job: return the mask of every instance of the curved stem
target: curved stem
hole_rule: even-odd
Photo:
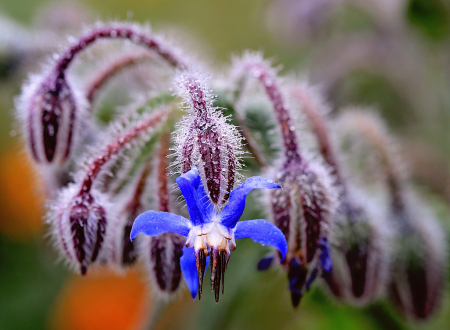
[[[60,56],[57,62],[54,70],[58,78],[64,79],[65,72],[70,64],[78,53],[86,48],[97,40],[102,38],[125,39],[129,40],[134,43],[148,47],[157,53],[170,64],[175,67],[184,68],[186,67],[185,63],[165,45],[153,36],[149,35],[130,27],[123,26],[119,27],[106,27],[96,28],[82,36],[65,50]]]
[[[169,195],[167,170],[169,166],[168,153],[170,145],[170,133],[167,129],[161,136],[159,153],[158,154],[158,161],[157,176],[159,211],[164,212],[170,212],[170,208],[169,206],[170,202]]]
[[[129,54],[115,61],[111,64],[104,70],[98,74],[91,82],[87,89],[86,96],[89,103],[92,103],[94,98],[99,90],[106,82],[123,69],[151,58],[150,54],[146,53],[140,54]]]
[[[320,152],[326,162],[332,168],[332,173],[336,179],[337,182],[345,191],[346,189],[334,148],[331,143],[329,135],[329,129],[327,126],[326,120],[322,114],[321,111],[315,103],[306,89],[297,87],[291,89],[291,94],[302,106],[302,111],[306,114],[309,125],[316,137],[319,147]]]
[[[112,156],[117,154],[127,145],[134,140],[138,138],[166,118],[170,110],[167,106],[155,112],[148,118],[141,121],[120,135],[117,139],[108,145],[94,160],[88,167],[86,175],[83,180],[81,187],[81,192],[87,192],[91,189],[93,182],[101,170],[104,164],[110,160]]]
[[[244,64],[244,70],[243,75],[246,77],[253,76],[258,80],[264,89],[272,105],[278,122],[280,126],[286,157],[290,161],[301,161],[302,159],[298,150],[298,143],[291,117],[288,111],[280,89],[277,83],[275,76],[264,63],[253,60]]]
[[[352,129],[358,132],[370,142],[376,151],[386,176],[387,184],[391,198],[392,207],[394,212],[401,211],[405,208],[404,193],[404,178],[401,170],[393,152],[390,148],[391,143],[387,132],[385,132],[384,127],[380,120],[368,113],[359,112],[353,114],[353,124]]]

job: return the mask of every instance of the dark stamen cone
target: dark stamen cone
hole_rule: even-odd
[[[227,257],[225,251],[222,251],[221,253],[222,263],[221,267],[222,275],[221,273],[222,279],[222,296],[224,293],[224,277],[227,265]]]
[[[206,257],[203,249],[199,251],[199,252],[196,256],[197,267],[199,283],[198,290],[199,301],[201,298],[202,290],[202,286],[203,282],[205,269],[206,265]]]

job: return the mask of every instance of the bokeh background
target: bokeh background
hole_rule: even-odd
[[[213,1],[209,0],[88,0],[76,2],[60,2],[40,0],[0,0],[0,329],[139,329],[151,326],[160,329],[450,329],[450,302],[447,294],[441,311],[427,323],[413,323],[402,318],[389,302],[381,301],[363,308],[335,304],[317,285],[303,300],[298,311],[291,307],[285,275],[274,271],[258,273],[254,264],[266,252],[247,242],[240,243],[227,272],[226,291],[219,304],[214,304],[212,295],[207,293],[201,301],[192,302],[187,291],[183,290],[170,304],[158,301],[153,295],[139,269],[122,276],[99,270],[84,278],[69,272],[51,247],[42,220],[45,200],[39,190],[40,183],[27,161],[13,119],[14,98],[29,71],[38,70],[38,65],[69,34],[78,34],[82,26],[97,20],[130,20],[150,23],[156,31],[169,31],[217,68],[228,64],[232,53],[241,53],[244,49],[259,50],[282,66],[282,73],[293,72],[299,76],[306,75],[311,83],[320,85],[334,112],[351,105],[373,106],[383,117],[399,140],[402,155],[408,163],[414,183],[439,217],[446,231],[450,233],[450,67],[450,2],[443,0],[244,0]],[[257,218],[258,214],[247,214],[248,218]]]

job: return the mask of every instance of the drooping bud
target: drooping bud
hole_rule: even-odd
[[[409,195],[406,200],[406,208],[401,212],[394,212],[392,220],[398,225],[394,245],[394,255],[392,269],[392,276],[389,291],[390,297],[403,313],[410,317],[418,319],[426,319],[433,315],[441,307],[446,285],[447,250],[445,234],[438,224],[433,214],[422,205],[418,199]]]
[[[235,127],[227,123],[227,119],[213,105],[213,97],[207,89],[204,81],[196,73],[186,72],[179,77],[179,94],[183,97],[188,115],[183,118],[176,135],[176,142],[177,164],[181,173],[189,171],[192,166],[196,166],[205,185],[208,194],[213,204],[220,206],[225,204],[231,191],[240,177],[238,172],[241,167],[239,159],[241,154],[240,148],[241,140]]]
[[[420,200],[412,193],[407,181],[407,177],[395,152],[392,141],[384,124],[378,117],[369,112],[357,111],[348,111],[339,119],[339,127],[342,132],[347,135],[346,143],[354,141],[355,153],[363,147],[367,158],[367,150],[371,148],[382,173],[380,173],[388,193],[388,202],[390,210],[390,221],[394,230],[393,241],[392,274],[390,279],[389,290],[390,297],[407,316],[418,319],[425,319],[431,316],[441,305],[445,284],[447,252],[446,239],[436,219]]]
[[[324,167],[313,162],[303,163],[286,163],[284,167],[277,171],[276,181],[284,188],[270,193],[272,219],[285,235],[288,243],[288,251],[283,266],[287,269],[289,280],[291,284],[291,294],[294,307],[298,306],[306,281],[321,264],[320,257],[321,257],[320,240],[329,236],[329,229],[333,220],[336,206],[336,192],[329,174]]]
[[[144,258],[146,262],[146,269],[157,291],[162,294],[169,294],[173,293],[178,289],[181,279],[181,273],[180,258],[183,253],[183,246],[186,239],[179,235],[170,233],[166,233],[158,236],[144,239],[140,251],[144,254]]]
[[[106,213],[111,209],[106,197],[94,185],[96,179],[106,163],[123,150],[127,146],[139,139],[144,139],[154,127],[165,119],[169,110],[164,108],[156,111],[148,117],[142,120],[117,137],[117,139],[110,143],[92,160],[88,164],[87,169],[78,175],[79,180],[61,191],[58,198],[53,204],[49,212],[48,219],[54,230],[54,234],[61,249],[69,260],[79,266],[80,271],[84,276],[89,265],[97,260],[105,241],[112,242],[114,238],[110,238],[117,226],[114,216]],[[110,254],[105,253],[106,262],[110,259]]]
[[[272,190],[269,195],[273,221],[284,234],[288,243],[288,252],[283,264],[287,271],[290,285],[292,302],[295,308],[299,305],[302,293],[308,278],[313,279],[317,274],[317,269],[322,263],[320,256],[327,254],[323,258],[326,272],[331,271],[331,266],[328,262],[328,243],[324,243],[322,249],[320,241],[327,242],[328,230],[334,217],[336,193],[331,177],[327,170],[319,162],[306,160],[300,152],[296,130],[287,105],[286,96],[281,89],[274,70],[259,55],[245,54],[242,59],[235,61],[233,75],[236,81],[249,78],[255,78],[261,85],[271,104],[280,130],[284,152],[283,162],[274,172],[273,177],[284,188],[280,190]]]
[[[363,199],[357,196],[362,196],[361,192],[355,193],[349,188],[349,182],[341,171],[340,162],[337,156],[336,147],[331,143],[330,132],[326,118],[327,108],[324,103],[311,87],[305,84],[296,86],[291,89],[291,94],[298,102],[307,118],[309,126],[316,137],[319,150],[336,179],[335,184],[340,192],[338,200],[339,208],[330,231],[330,241],[333,246],[331,253],[334,267],[332,272],[324,276],[325,281],[329,287],[332,294],[340,299],[360,304],[370,302],[378,296],[385,287],[389,262],[388,243],[388,224],[383,221],[384,216]]]
[[[330,241],[333,246],[331,253],[334,267],[332,272],[324,278],[331,292],[336,298],[359,305],[372,302],[381,295],[384,291],[388,274],[390,259],[390,250],[389,246],[390,232],[388,224],[384,221],[384,214],[371,205],[376,202],[367,203],[364,199],[355,197],[365,195],[360,192],[356,194],[347,192],[346,197],[351,203],[345,201],[341,202],[338,215],[331,229]]]
[[[141,238],[142,242],[140,252],[144,259],[146,264],[146,269],[155,287],[159,293],[166,294],[174,293],[178,289],[181,279],[181,271],[180,258],[183,253],[183,247],[185,240],[183,236],[172,233],[166,233],[155,237],[146,236]],[[156,199],[158,203],[158,210],[162,212],[170,212],[171,208],[171,200],[169,192],[168,168],[169,164],[168,154],[170,145],[170,137],[169,132],[164,132],[161,137],[161,142],[157,158],[156,171],[157,188],[156,191]]]
[[[172,50],[167,48],[160,40],[134,27],[126,26],[107,26],[94,29],[79,38],[63,52],[54,56],[56,60],[49,73],[38,79],[32,79],[29,85],[25,87],[17,105],[18,111],[24,128],[24,132],[29,151],[34,161],[39,164],[56,164],[60,166],[66,162],[73,150],[79,136],[82,132],[85,103],[83,99],[79,97],[67,80],[67,70],[72,61],[79,53],[98,39],[107,38],[115,38],[128,39],[134,43],[142,45],[154,51],[172,65],[183,69],[185,65]]]
[[[28,148],[34,161],[39,164],[55,164],[60,165],[64,164],[68,157],[75,141],[78,137],[76,135],[83,115],[84,101],[77,93],[75,93],[67,81],[64,74],[60,74],[53,71],[50,75],[36,82],[32,82],[24,88],[22,95],[17,105],[22,113],[20,114],[24,127],[24,132]]]
[[[76,185],[71,185],[61,192],[61,196],[51,209],[49,216],[49,220],[54,229],[54,234],[63,253],[68,260],[77,266],[81,274],[85,275],[89,266],[97,260],[102,249],[106,234],[107,221],[112,221],[111,215],[107,214],[108,207],[104,197],[97,192],[91,193],[80,193]]]

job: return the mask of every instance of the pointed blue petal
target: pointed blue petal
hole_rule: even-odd
[[[194,247],[188,248],[185,245],[183,248],[183,254],[181,258],[180,257],[181,270],[183,274],[186,283],[191,293],[193,299],[195,299],[198,291],[198,275],[196,265],[195,252]]]
[[[185,245],[183,248],[183,254],[180,260],[181,270],[183,274],[186,283],[191,293],[192,298],[195,299],[198,292],[198,274],[196,266],[195,252],[194,247],[188,248]],[[209,262],[209,256],[207,256],[206,259],[205,269],[207,269]]]
[[[281,188],[281,186],[277,184],[272,180],[265,178],[256,176],[254,177],[250,177],[239,186],[231,192],[228,204],[224,208],[220,214],[220,217],[223,225],[230,228],[234,228],[239,220],[244,210],[245,206],[245,200],[248,194],[254,189],[268,189]]]
[[[307,291],[308,291],[310,287],[316,278],[318,274],[318,267],[314,268],[306,282],[305,287]]]
[[[321,263],[322,270],[326,273],[330,273],[332,270],[332,261],[330,255],[330,247],[327,238],[322,238],[319,244],[319,249],[320,247],[321,251],[319,258]]]
[[[282,261],[283,261],[287,252],[287,243],[284,235],[278,227],[268,221],[259,219],[257,220],[250,220],[239,222],[236,224],[235,238],[239,239],[246,238],[250,238],[254,241],[261,244],[266,245],[272,246],[278,249],[282,255]]]
[[[214,209],[209,198],[206,194],[202,185],[201,179],[196,168],[194,166],[191,170],[176,178],[176,181],[186,201],[187,206],[191,223],[194,225],[199,225],[210,221],[214,213]]]
[[[273,255],[270,255],[266,256],[259,261],[257,266],[258,270],[263,271],[267,270],[273,263],[275,258]]]
[[[132,241],[138,234],[143,233],[149,236],[156,236],[164,233],[171,232],[179,234],[185,236],[187,236],[190,230],[189,225],[190,225],[189,220],[181,216],[166,212],[162,212],[148,211],[138,216],[134,222],[132,228],[130,235]]]

